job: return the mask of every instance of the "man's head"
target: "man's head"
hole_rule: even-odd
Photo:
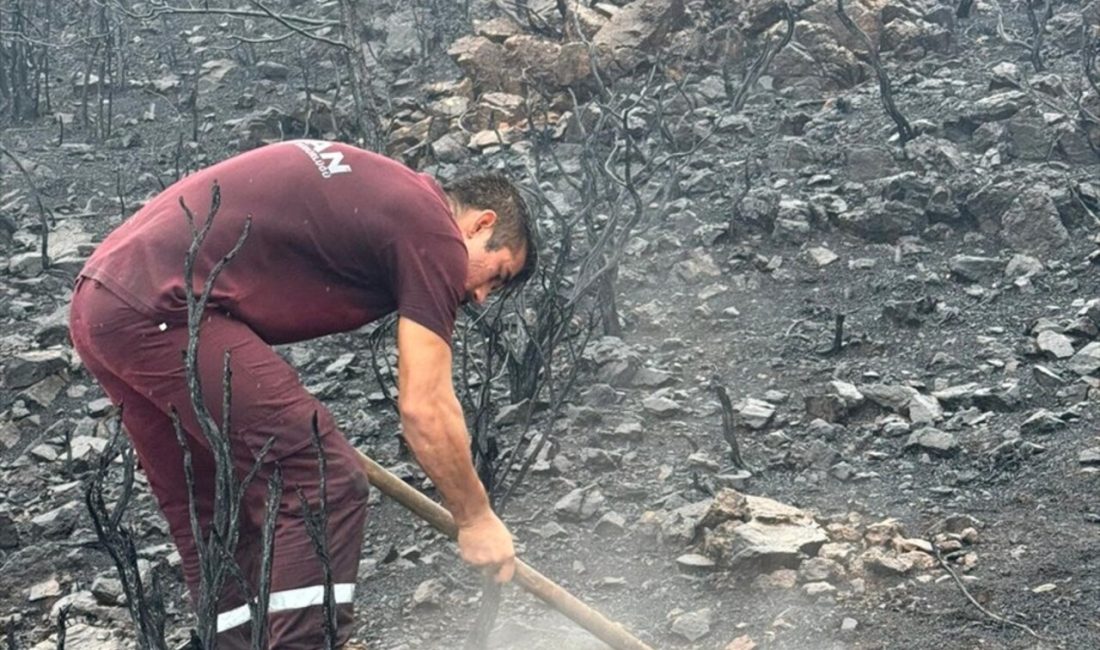
[[[537,246],[533,221],[523,198],[512,183],[500,175],[483,175],[462,178],[444,188],[452,202],[455,217],[468,251],[469,261],[466,284],[467,298],[481,304],[495,289],[519,285],[532,274],[537,264]]]

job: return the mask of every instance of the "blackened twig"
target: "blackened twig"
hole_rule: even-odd
[[[1042,641],[1053,642],[1057,640],[1038,634],[1027,625],[1014,621],[994,613],[979,603],[971,594],[956,572],[951,568],[943,556],[938,546],[932,541],[932,546],[937,560],[942,568],[949,574],[968,601],[989,618],[1002,624],[1012,626],[1025,632],[1034,638]]]
[[[53,219],[53,214],[45,205],[41,198],[41,194],[33,178],[20,160],[4,147],[0,145],[0,154],[6,155],[15,165],[29,185],[39,212],[40,236],[40,246],[41,264],[44,269],[49,268],[51,262],[48,251],[48,245],[50,229],[50,224]]]
[[[779,41],[773,45],[770,41],[766,44],[763,51],[746,72],[742,80],[741,85],[731,103],[733,112],[740,112],[748,98],[748,94],[755,85],[763,73],[767,70],[775,56],[790,43],[795,32],[796,18],[795,13],[787,3],[783,2],[781,10],[786,22],[786,31]]]
[[[327,467],[324,449],[321,442],[319,429],[318,414],[314,412],[311,422],[312,442],[317,454],[319,481],[318,508],[314,511],[302,489],[297,487],[297,494],[301,503],[302,513],[308,536],[318,557],[322,571],[324,594],[322,602],[326,650],[336,650],[336,607],[327,532],[328,517],[327,498]]]
[[[881,100],[887,113],[895,123],[900,143],[903,147],[907,142],[915,137],[915,133],[907,120],[896,107],[893,98],[893,93],[890,80],[881,61],[877,47],[862,29],[849,17],[844,8],[844,0],[837,0],[836,13],[847,29],[860,38],[867,50],[869,60],[876,73],[879,83]]]
[[[132,448],[123,442],[120,408],[114,429],[106,447],[98,458],[96,466],[85,488],[84,497],[97,537],[113,560],[125,595],[128,610],[137,632],[137,646],[143,650],[165,650],[167,646],[164,636],[166,615],[155,573],[147,590],[137,566],[137,553],[131,529],[123,524],[123,517],[127,512],[134,483],[134,457]],[[120,494],[113,507],[109,509],[104,494],[105,482],[113,462],[121,452],[123,475]]]
[[[71,605],[65,605],[59,610],[57,621],[57,644],[56,646],[57,650],[65,650],[68,621]]]
[[[730,459],[733,465],[739,469],[750,470],[741,455],[739,444],[737,439],[734,412],[731,401],[725,388],[719,384],[715,384],[715,390],[722,408],[722,424],[723,436],[730,447]]]

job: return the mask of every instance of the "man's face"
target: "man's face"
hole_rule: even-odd
[[[503,246],[493,250],[488,249],[488,243],[494,231],[496,216],[492,211],[471,211],[458,220],[468,252],[468,267],[465,287],[467,300],[482,305],[492,292],[504,286],[523,269],[526,255],[524,251],[513,251]]]

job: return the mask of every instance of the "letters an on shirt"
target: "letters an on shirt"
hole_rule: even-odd
[[[336,174],[344,173],[352,171],[351,165],[343,164],[343,153],[336,151],[326,151],[334,143],[320,140],[300,140],[293,142],[302,150],[307,153],[319,171],[322,177],[327,179]]]

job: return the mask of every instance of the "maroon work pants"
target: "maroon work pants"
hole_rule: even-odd
[[[353,595],[365,521],[368,483],[354,450],[337,428],[329,411],[303,388],[296,372],[244,323],[209,308],[202,324],[197,364],[206,405],[217,423],[223,423],[223,357],[229,350],[232,372],[229,440],[237,479],[245,476],[268,439],[275,440],[242,498],[237,560],[250,586],[243,591],[231,576],[220,594],[218,612],[219,647],[225,649],[249,648],[251,622],[246,600],[255,594],[262,553],[262,530],[268,483],[277,462],[284,480],[275,529],[268,637],[270,648],[315,650],[324,646],[322,565],[305,528],[299,490],[316,511],[320,495],[320,475],[310,422],[316,413],[326,460],[327,541],[337,606],[338,646],[346,642],[351,632]],[[214,498],[214,458],[200,429],[187,390],[183,357],[188,337],[186,323],[160,320],[139,312],[94,279],[78,279],[70,314],[71,339],[83,363],[123,413],[123,423],[181,554],[184,574],[193,602],[199,602],[200,568],[190,522],[183,453],[169,415],[178,411],[192,457],[197,515],[205,533],[212,519]]]

